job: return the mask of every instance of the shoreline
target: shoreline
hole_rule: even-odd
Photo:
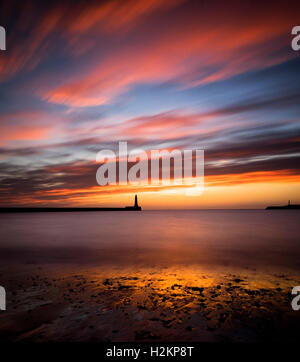
[[[35,341],[46,342],[50,341],[115,342],[151,341],[174,342],[179,341],[208,342],[235,341],[250,342],[264,340],[274,341],[280,338],[284,340],[296,339],[297,333],[292,336],[300,320],[300,316],[291,309],[291,286],[296,285],[300,275],[292,272],[272,271],[265,273],[253,270],[222,268],[208,268],[181,266],[128,267],[106,266],[94,267],[57,264],[55,265],[35,264],[15,266],[9,265],[0,268],[1,282],[7,290],[7,311],[0,314],[0,337],[2,341]]]

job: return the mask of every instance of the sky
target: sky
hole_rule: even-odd
[[[300,4],[292,1],[275,1],[271,4],[253,1],[133,0],[113,0],[109,1],[61,1],[57,2],[11,1],[2,2],[0,10],[0,25],[6,29],[6,51],[0,51],[0,206],[122,206],[133,203],[133,194],[138,193],[140,202],[145,209],[171,208],[260,208],[272,204],[300,203],[300,51],[294,51],[291,46],[293,26],[300,25]],[[127,141],[130,148],[142,148],[146,150],[203,149],[205,156],[205,190],[200,196],[189,196],[179,187],[169,187],[145,185],[97,185],[96,174],[99,165],[96,161],[97,152],[103,149],[118,149],[118,141]]]

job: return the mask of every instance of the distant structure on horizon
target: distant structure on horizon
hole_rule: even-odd
[[[135,201],[134,206],[126,206],[125,209],[128,210],[132,210],[141,211],[141,208],[138,204],[138,198],[136,194],[135,196]]]
[[[290,210],[293,209],[300,209],[300,205],[298,204],[294,204],[294,205],[290,203],[290,199],[288,202],[288,205],[280,206],[268,206],[267,205],[266,210],[277,209],[286,209]]]

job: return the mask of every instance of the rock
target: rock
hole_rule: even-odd
[[[193,291],[199,291],[201,294],[204,290],[204,288],[202,287],[189,287],[187,288]]]
[[[154,335],[151,331],[144,330],[142,331],[136,331],[135,334],[135,339],[138,340],[143,340],[147,339],[156,340],[160,339],[160,336],[158,336]]]
[[[171,286],[171,289],[174,290],[176,288],[181,288],[182,286],[183,285],[175,284]]]
[[[125,285],[120,285],[118,288],[118,290],[130,289],[132,287]]]
[[[113,283],[108,279],[106,279],[103,283],[103,285],[112,285]]]

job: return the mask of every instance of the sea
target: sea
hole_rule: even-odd
[[[159,266],[209,266],[262,269],[269,268],[280,271],[286,268],[296,271],[300,270],[300,212],[296,210],[172,210],[154,211],[86,212],[1,214],[0,219],[1,240],[0,245],[0,262],[18,266],[19,263],[32,264],[53,264],[51,263],[103,266],[107,265],[152,267]]]

